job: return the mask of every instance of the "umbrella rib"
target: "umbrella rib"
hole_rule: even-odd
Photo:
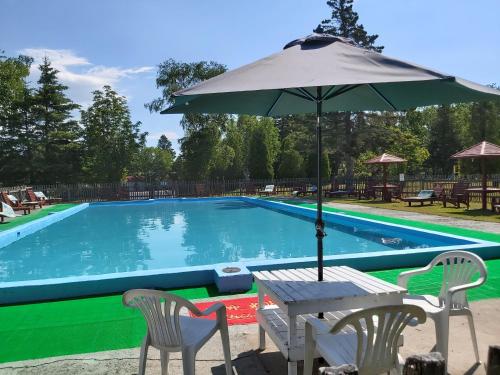
[[[323,98],[324,101],[328,100],[343,94],[356,88],[360,86],[361,85],[358,84],[354,85],[347,85],[340,89]]]
[[[309,97],[312,101],[316,101],[321,99],[322,98],[317,98],[315,97],[311,94],[304,88],[297,88],[300,92]]]
[[[375,88],[373,84],[370,84],[368,85],[379,97],[380,98],[394,110],[397,111],[396,105],[395,107],[392,102],[387,99],[380,91]]]
[[[305,95],[294,92],[287,89],[282,89],[281,91],[288,94],[295,96],[296,96],[305,100],[310,101],[315,101],[315,99],[313,100]]]
[[[266,116],[269,116],[272,111],[275,107],[282,96],[284,92],[282,91],[281,90],[279,94],[273,103],[272,104],[268,111],[266,112]]]

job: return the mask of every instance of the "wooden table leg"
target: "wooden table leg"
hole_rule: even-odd
[[[288,345],[289,351],[297,346],[297,331],[296,333],[297,327],[296,316],[294,315],[288,315]],[[288,357],[288,375],[297,375],[297,362],[292,362]]]
[[[259,349],[261,350],[265,350],[266,346],[265,339],[265,331],[263,327],[259,324]],[[260,309],[264,309],[265,305],[264,300],[264,294],[263,290],[259,286],[258,295],[258,308]]]

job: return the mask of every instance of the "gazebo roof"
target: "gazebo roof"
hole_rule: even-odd
[[[459,152],[450,157],[456,159],[465,158],[500,157],[500,146],[484,141],[482,142],[477,144]]]
[[[386,153],[383,154],[373,158],[366,161],[364,162],[367,164],[384,164],[401,163],[405,162],[408,160]]]

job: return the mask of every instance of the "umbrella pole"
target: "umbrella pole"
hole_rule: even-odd
[[[481,158],[481,162],[482,182],[482,210],[486,210],[487,208],[487,178],[485,162],[485,157]]]
[[[322,160],[322,131],[321,126],[322,104],[322,88],[318,86],[317,91],[316,106],[317,104],[317,124],[316,128],[317,148],[317,216],[315,224],[316,228],[317,247],[318,267],[318,281],[323,281],[323,239],[325,235],[324,230],[324,223],[322,219],[322,172],[321,168]],[[321,312],[317,315],[321,320],[323,317],[323,313]]]

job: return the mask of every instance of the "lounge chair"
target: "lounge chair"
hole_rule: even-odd
[[[479,363],[478,347],[472,313],[469,306],[466,294],[466,290],[477,287],[485,283],[487,278],[487,272],[485,264],[481,258],[473,253],[462,251],[449,251],[441,254],[434,258],[426,267],[401,273],[398,278],[398,285],[406,288],[410,277],[429,272],[437,265],[442,265],[442,286],[439,296],[425,295],[409,295],[403,299],[403,303],[418,306],[424,309],[428,317],[434,319],[437,345],[437,351],[441,353],[448,363],[449,317],[458,315],[467,316],[476,360]],[[463,339],[462,332],[459,337]]]
[[[187,300],[172,294],[162,291],[137,289],[125,292],[123,296],[123,305],[130,307],[140,309],[147,323],[147,333],[141,346],[138,375],[144,375],[146,366],[148,347],[152,346],[160,351],[162,375],[168,373],[169,353],[174,352],[182,352],[183,371],[184,375],[195,375],[195,358],[198,351],[216,332],[220,331],[225,361],[226,375],[232,375],[232,369],[228,329],[226,317],[226,307],[220,303],[216,303],[204,311],[200,311],[194,304]],[[200,319],[207,316],[216,312],[216,320]],[[181,310],[187,310],[196,317],[191,317],[180,314]]]
[[[316,352],[332,366],[337,366],[345,364],[352,364],[357,366],[359,375],[371,375],[391,372],[395,370],[400,374],[404,364],[398,353],[398,339],[404,329],[410,321],[415,320],[420,324],[426,321],[425,311],[421,307],[406,305],[391,305],[360,310],[344,317],[331,328],[324,324],[322,320],[311,316],[306,322],[305,331],[305,346],[304,375],[313,375],[313,361]]]
[[[355,189],[354,187],[350,186],[348,187],[344,190],[340,189],[338,185],[336,183],[333,187],[333,189],[327,190],[324,192],[324,196],[334,198],[332,197],[337,197],[348,196],[346,197],[353,196],[357,196],[358,194]]]
[[[37,191],[33,192],[38,201],[42,202],[42,204],[47,204],[49,205],[63,201],[62,200],[62,198],[56,197],[47,197],[43,192],[39,191]]]
[[[0,202],[0,221],[3,222],[6,217],[9,218],[13,218],[17,217],[12,207],[3,202]]]
[[[404,202],[407,202],[409,207],[411,207],[412,203],[416,202],[423,206],[425,202],[430,202],[431,206],[437,198],[436,194],[434,190],[421,190],[418,194],[417,196],[402,198],[400,199]]]
[[[275,194],[275,185],[266,185],[263,189],[259,191],[259,195],[266,195],[268,196],[272,194]]]
[[[292,195],[294,195],[298,197],[301,196],[313,195],[317,193],[317,186],[315,185],[310,186],[312,187],[308,187],[304,185],[304,186],[294,190],[292,193]]]
[[[33,192],[32,188],[26,188],[26,196],[27,200],[23,201],[22,203],[26,205],[28,205],[39,206],[41,209],[45,201],[43,201],[38,199],[34,192]]]
[[[31,211],[31,207],[23,205],[13,196],[9,194],[6,192],[0,192],[3,202],[10,206],[14,211],[23,211],[25,215],[30,213]],[[14,200],[10,199],[14,197]]]
[[[460,204],[462,203],[466,205],[467,209],[469,209],[469,195],[466,190],[469,186],[469,184],[465,182],[458,182],[453,185],[452,190],[449,196],[444,194],[443,199],[443,207],[446,207],[447,203],[453,204],[456,208],[460,208]]]

